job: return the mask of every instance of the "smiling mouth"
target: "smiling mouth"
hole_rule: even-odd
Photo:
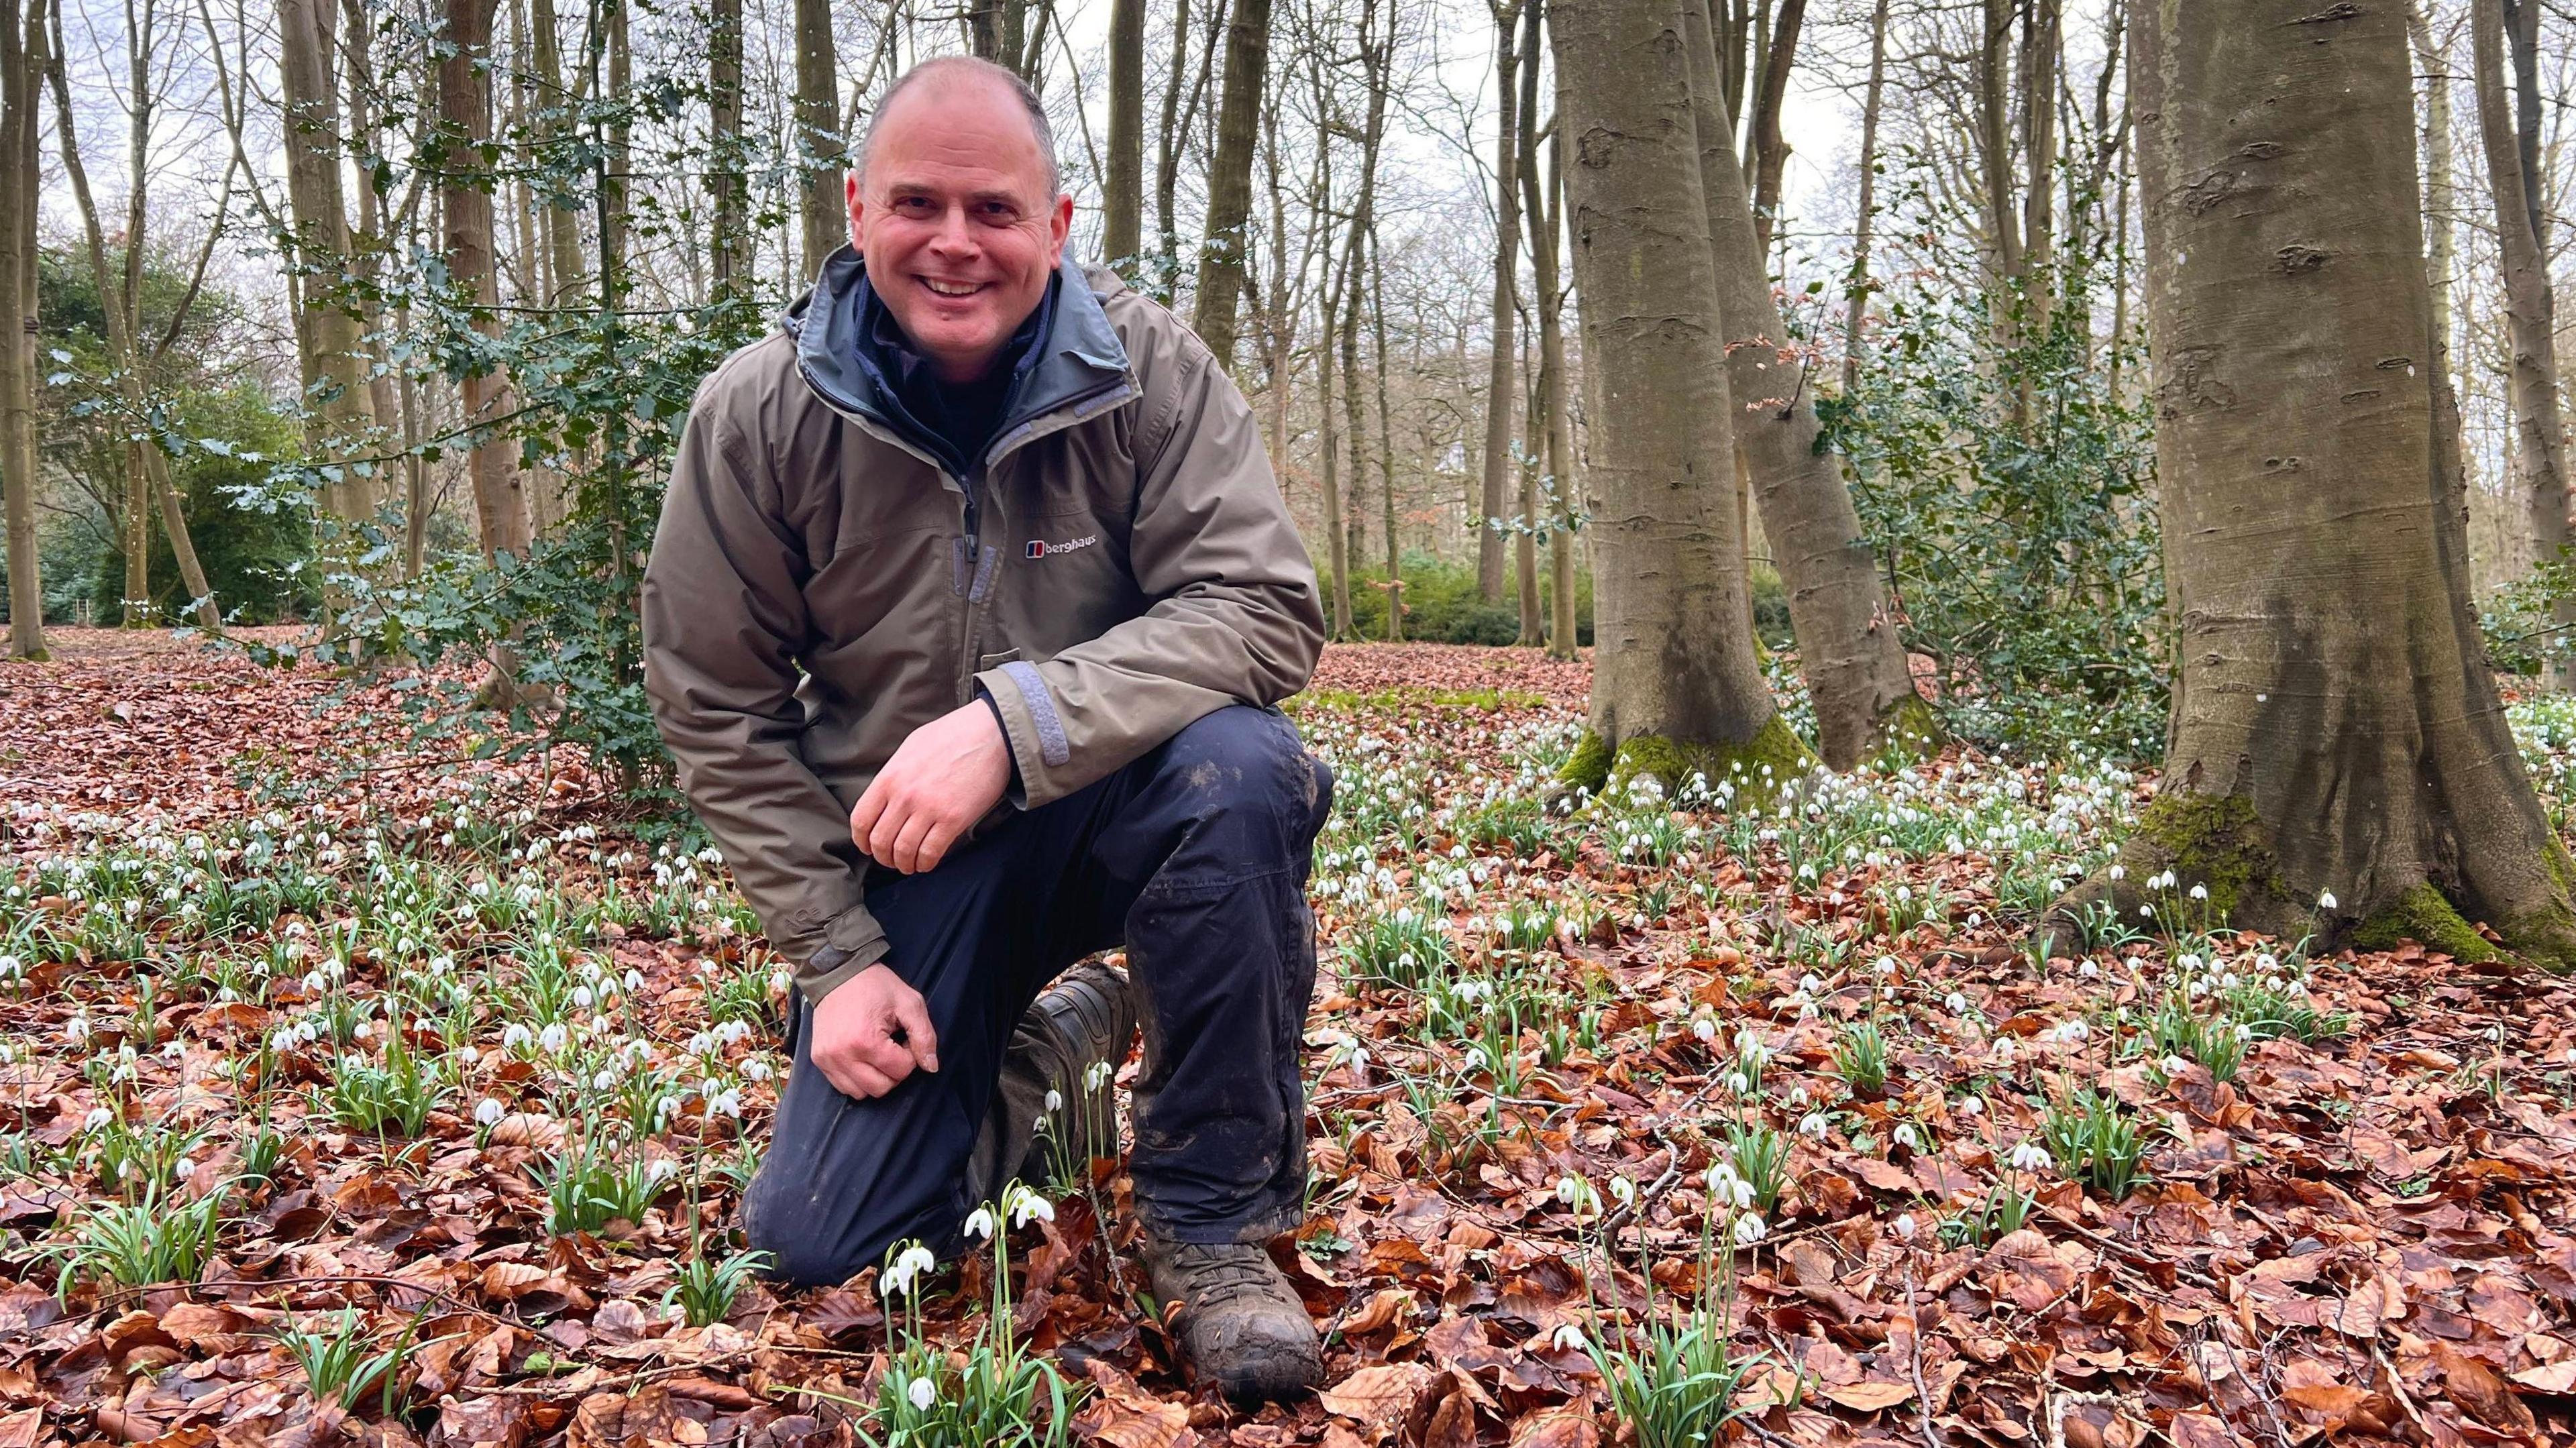
[[[971,296],[983,290],[986,284],[952,282],[926,277],[920,277],[921,284],[934,294],[945,297],[958,298]]]

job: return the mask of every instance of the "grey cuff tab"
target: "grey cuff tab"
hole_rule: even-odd
[[[1043,678],[1036,666],[1026,661],[1012,661],[999,667],[1018,687],[1038,736],[1041,758],[1046,766],[1063,766],[1069,762],[1069,745],[1064,728]]]

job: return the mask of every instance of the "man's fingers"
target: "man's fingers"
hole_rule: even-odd
[[[960,833],[960,829],[952,823],[944,821],[933,826],[918,850],[918,866],[925,871],[936,868]]]
[[[889,1033],[876,1035],[861,1043],[859,1061],[885,1077],[889,1083],[899,1082],[911,1073],[915,1064],[913,1055],[903,1044],[896,1042]]]
[[[909,820],[912,808],[908,802],[890,800],[876,819],[863,845],[866,852],[881,863],[898,869],[896,849],[902,830]]]
[[[922,997],[916,992],[907,990],[896,997],[894,1004],[895,1018],[904,1031],[912,1056],[924,1071],[938,1072],[937,1039]]]
[[[935,820],[928,810],[917,809],[908,816],[893,846],[893,865],[908,875],[929,867],[922,857],[922,847],[935,828]]]
[[[874,854],[869,849],[869,836],[875,830],[886,807],[887,795],[884,786],[885,776],[881,771],[854,805],[851,817],[851,831],[853,840],[862,850]]]

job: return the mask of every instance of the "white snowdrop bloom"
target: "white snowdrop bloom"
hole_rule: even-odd
[[[178,1181],[187,1181],[197,1173],[197,1163],[192,1159],[183,1157],[174,1165],[174,1175]]]
[[[615,1088],[618,1078],[612,1070],[602,1069],[594,1076],[592,1084],[595,1090],[605,1092]]]
[[[886,1270],[881,1285],[885,1293],[892,1296],[910,1295],[921,1272],[933,1269],[936,1264],[934,1256],[926,1247],[915,1244],[904,1249]]]
[[[1753,1089],[1753,1083],[1743,1072],[1739,1071],[1728,1074],[1725,1084],[1731,1095],[1742,1096],[1750,1094]]]
[[[2087,959],[2080,965],[2078,971],[2081,978],[2089,980],[2099,978],[2100,970],[2096,962]]]
[[[2166,1054],[2160,1063],[2162,1069],[2168,1076],[2181,1074],[2188,1070],[2191,1062],[2176,1054]]]
[[[1909,1242],[1913,1240],[1918,1230],[1913,1216],[1909,1213],[1899,1215],[1891,1225],[1896,1234],[1901,1240]]]
[[[1972,1096],[1962,1099],[1956,1106],[1957,1113],[1966,1118],[1974,1119],[1982,1115],[1986,1108],[1982,1098]]]
[[[326,979],[319,970],[306,973],[299,983],[304,990],[310,993],[317,993],[326,988]]]
[[[2115,882],[2123,880],[2125,876],[2125,868],[2120,864],[2115,862],[2109,866],[2106,872],[2108,879]]]
[[[1701,1017],[1694,1020],[1691,1029],[1693,1035],[1703,1043],[1713,1043],[1717,1034],[1717,1028],[1713,1018]]]
[[[2015,1146],[2008,1158],[2008,1165],[2017,1171],[2034,1171],[2047,1168],[2053,1161],[2051,1154],[2035,1141],[2025,1140]]]
[[[773,1074],[773,1068],[765,1059],[753,1058],[743,1062],[739,1070],[744,1079],[756,1082],[767,1081]]]
[[[1036,1193],[1023,1190],[1011,1207],[1009,1214],[1013,1226],[1024,1226],[1031,1220],[1054,1222],[1056,1214],[1052,1203]]]
[[[938,1399],[936,1387],[929,1377],[912,1378],[906,1389],[907,1398],[917,1410],[928,1411]]]
[[[1899,964],[1894,956],[1880,956],[1874,964],[1874,968],[1880,976],[1893,976],[1899,970]]]
[[[1789,1093],[1787,1100],[1789,1105],[1794,1108],[1806,1106],[1810,1099],[1810,1093],[1806,1085],[1800,1084],[1793,1087]]]
[[[1944,1007],[1954,1015],[1965,1014],[1969,1008],[1969,1001],[1962,991],[1953,990],[1944,997]]]
[[[374,1022],[361,1020],[352,1028],[352,1034],[355,1039],[362,1041],[371,1039],[375,1033]]]
[[[88,1131],[96,1131],[108,1125],[114,1118],[113,1113],[107,1107],[93,1107],[85,1116],[83,1130]]]
[[[978,1207],[967,1218],[961,1229],[964,1236],[977,1240],[987,1240],[992,1236],[995,1228],[993,1215],[988,1208]]]
[[[2318,899],[2318,908],[2325,910],[2333,910],[2337,908],[2338,903],[2335,896],[2330,891],[2321,893]]]
[[[575,987],[571,995],[572,1002],[578,1009],[590,1009],[594,1004],[596,998],[592,989],[586,985]]]
[[[1768,1236],[1767,1224],[1761,1216],[1748,1212],[1738,1217],[1730,1234],[1735,1244],[1740,1247],[1750,1247]]]
[[[1610,1180],[1610,1194],[1623,1206],[1632,1205],[1636,1199],[1637,1189],[1633,1181],[1623,1176],[1613,1176]]]
[[[1579,1327],[1571,1322],[1560,1326],[1550,1340],[1551,1349],[1557,1351],[1589,1351],[1589,1345]]]
[[[707,1101],[707,1108],[711,1113],[737,1119],[741,1116],[741,1105],[738,1091],[727,1089],[722,1091]]]
[[[68,1044],[77,1047],[87,1044],[91,1036],[92,1028],[91,1023],[87,1016],[75,1014],[66,1021],[63,1028],[63,1037]]]
[[[1894,1143],[1916,1152],[1920,1152],[1924,1149],[1921,1133],[1912,1122],[1897,1124],[1892,1134]]]
[[[644,983],[644,979],[639,969],[629,967],[622,979],[623,986],[629,993],[641,989]]]
[[[557,1022],[546,1025],[538,1036],[539,1043],[546,1051],[553,1052],[563,1050],[569,1040],[569,1031],[563,1023]]]
[[[2195,883],[2188,892],[2189,897],[2197,901],[2206,901],[2208,897],[2208,892],[2205,884]]]
[[[478,1125],[489,1127],[495,1125],[502,1120],[505,1114],[505,1107],[501,1101],[492,1097],[485,1097],[478,1103],[474,1113],[474,1118]]]
[[[1812,995],[1822,993],[1824,983],[1811,971],[1800,977],[1799,988],[1802,994]]]
[[[1050,1114],[1061,1110],[1063,1106],[1063,1097],[1060,1091],[1052,1088],[1046,1094],[1044,1108]]]

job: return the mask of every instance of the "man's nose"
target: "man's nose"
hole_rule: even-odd
[[[950,208],[943,213],[942,221],[929,242],[933,249],[945,255],[967,255],[978,249],[963,208]]]

